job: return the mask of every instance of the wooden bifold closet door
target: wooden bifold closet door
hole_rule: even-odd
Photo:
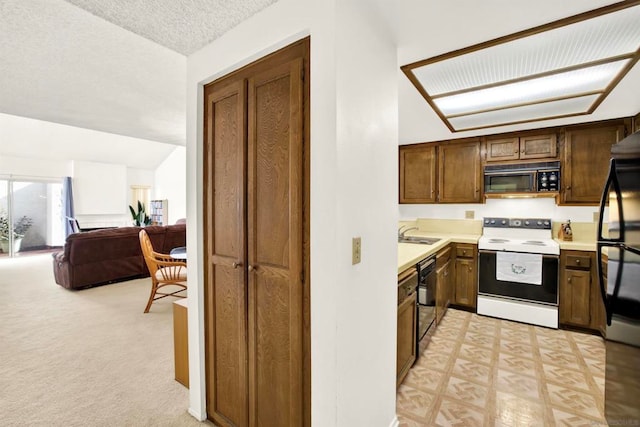
[[[216,424],[226,426],[301,426],[309,423],[308,300],[308,283],[304,280],[308,265],[307,247],[308,225],[308,173],[305,154],[308,117],[307,93],[304,76],[308,60],[308,40],[304,40],[266,57],[205,87],[204,171],[205,267],[205,361],[207,384],[207,414]]]

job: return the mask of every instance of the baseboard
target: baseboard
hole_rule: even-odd
[[[399,425],[399,421],[397,417],[398,416],[394,416],[394,418],[391,423],[389,427],[398,427]]]
[[[206,414],[201,414],[197,411],[191,408],[189,408],[188,411],[188,413],[199,421],[204,421],[207,419]]]

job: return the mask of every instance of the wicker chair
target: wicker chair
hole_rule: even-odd
[[[167,254],[158,253],[154,251],[150,238],[144,229],[139,232],[139,238],[143,255],[151,277],[152,283],[152,287],[149,299],[145,309],[143,313],[148,313],[153,301],[170,296],[181,298],[187,297],[184,295],[178,295],[179,293],[187,290],[187,278],[186,263],[176,261]],[[160,292],[159,290],[167,286],[181,288],[172,292]]]

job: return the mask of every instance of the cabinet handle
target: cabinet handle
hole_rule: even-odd
[[[463,250],[463,255],[466,255],[466,250]]]
[[[580,264],[580,260],[578,258],[575,262],[577,262],[575,263],[579,265]]]
[[[253,271],[257,270],[259,268],[256,266],[250,265],[249,264],[248,269],[250,272]]]
[[[567,186],[566,189],[567,191],[571,190],[571,186]]]
[[[469,273],[470,272],[472,272],[472,268],[470,265],[468,268]]]
[[[567,282],[570,283],[571,283],[571,279],[570,275],[567,279]]]
[[[236,269],[241,266],[242,266],[242,263],[240,262],[233,262],[232,265],[233,268]]]

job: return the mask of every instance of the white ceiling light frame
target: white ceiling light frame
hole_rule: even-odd
[[[640,0],[628,0],[458,50],[402,66],[402,70],[451,131],[455,132],[582,115],[591,114],[640,59]]]

